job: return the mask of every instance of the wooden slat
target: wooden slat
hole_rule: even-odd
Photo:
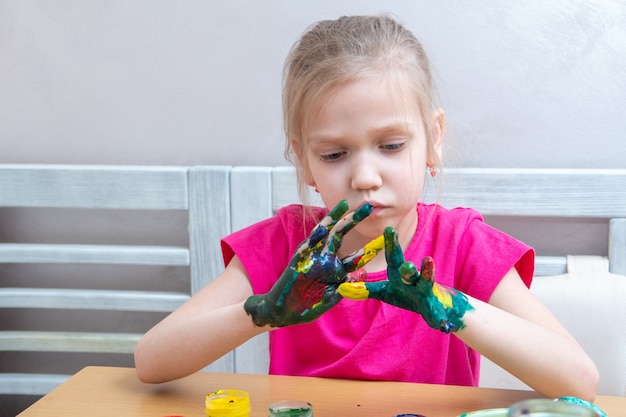
[[[535,259],[535,269],[534,276],[542,276],[559,275],[567,273],[567,258],[565,257],[537,256]]]
[[[30,165],[0,165],[0,183],[3,189],[0,195],[0,206],[13,207],[47,207],[140,209],[187,209],[187,168],[181,167],[131,166]]]
[[[15,394],[24,395],[32,395],[41,396],[46,394],[64,382],[69,379],[70,375],[41,374],[31,373],[25,373],[21,374],[13,373],[0,374],[0,393],[11,395]]]
[[[232,230],[238,230],[269,217],[273,216],[272,199],[272,173],[274,169],[269,167],[235,167],[231,173],[231,218]],[[268,333],[263,333],[249,340],[235,349],[235,372],[251,374],[267,374],[269,368]]]
[[[611,219],[609,225],[609,249],[608,247],[609,268],[610,272],[617,274],[626,275],[626,218],[621,218],[617,219]]]
[[[189,171],[189,231],[191,258],[191,286],[192,294],[205,286],[224,270],[219,240],[230,232],[230,167],[218,166],[206,167],[192,167]],[[221,372],[234,372],[234,355],[232,351],[225,355],[204,369],[208,371]]]
[[[129,354],[134,352],[135,345],[141,336],[140,334],[120,333],[62,332],[30,331],[0,331],[0,351],[63,352],[87,352],[110,353],[120,353]]]
[[[287,205],[301,202],[297,188],[297,180],[295,168],[291,167],[275,167],[272,171],[272,209],[275,213],[278,209]],[[308,197],[310,205],[315,205],[322,206],[323,204],[320,195],[309,189]]]
[[[57,244],[0,244],[0,263],[44,263],[63,264],[67,263],[84,264],[110,264],[133,265],[157,265],[188,266],[190,261],[188,249],[180,247],[154,246],[108,245],[79,245]]]
[[[447,169],[433,180],[427,179],[428,194],[425,201],[435,201],[447,207],[460,206],[471,207],[486,215],[543,216],[570,217],[597,217],[601,218],[626,217],[626,170],[556,169],[521,169],[465,168],[463,169]]]
[[[231,227],[233,231],[238,230],[257,222],[272,216],[272,173],[274,169],[270,167],[234,167],[231,172]]]
[[[615,169],[609,170],[574,169],[521,169],[471,168],[455,169],[449,168],[433,179],[427,177],[424,202],[436,202],[447,207],[471,207],[487,215],[582,217],[626,217],[626,170]],[[295,169],[291,167],[275,168],[273,174],[274,193],[273,210],[298,200],[296,185]]]
[[[189,170],[189,231],[190,237],[192,293],[196,292],[207,284],[223,271],[223,266],[220,242],[221,238],[230,233],[230,167],[214,166],[216,167],[194,167]]]
[[[49,308],[130,311],[163,312],[171,312],[190,298],[188,294],[169,292],[143,291],[108,290],[69,289],[30,288],[0,288],[0,308]]]

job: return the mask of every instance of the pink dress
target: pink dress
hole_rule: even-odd
[[[386,380],[476,386],[479,381],[479,354],[468,347],[453,334],[445,334],[428,327],[420,315],[374,300],[357,301],[344,299],[328,312],[312,323],[279,328],[270,332],[270,373],[275,374],[373,380]],[[435,259],[437,282],[457,289],[480,300],[487,301],[504,275],[515,265],[528,288],[532,279],[534,263],[534,250],[527,245],[487,225],[476,211],[464,208],[449,210],[437,205],[417,204],[418,224],[414,238],[405,250],[405,258],[419,266],[423,257],[429,255]],[[290,205],[279,210],[276,216],[229,235],[221,241],[225,264],[236,254],[248,273],[255,294],[267,293],[284,270],[296,249],[317,222],[309,215],[303,227],[304,209],[299,205]],[[367,274],[369,282],[386,279],[386,271]],[[328,212],[325,208],[314,208],[315,217],[320,218]]]

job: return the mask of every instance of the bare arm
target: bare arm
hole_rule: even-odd
[[[301,243],[284,271],[267,294],[254,295],[247,273],[239,259],[234,257],[221,275],[195,295],[186,303],[145,334],[139,342],[135,351],[135,364],[138,376],[143,382],[162,382],[186,376],[206,366],[254,336],[275,327],[280,327],[313,321],[337,304],[341,298],[336,289],[346,278],[347,274],[367,264],[382,248],[383,241],[382,236],[350,255],[340,258],[336,255],[344,235],[371,213],[372,207],[368,202],[348,214],[348,204],[344,199],[315,226],[308,238]]]
[[[256,335],[268,330],[268,327],[255,327],[243,307],[244,302],[253,292],[245,270],[238,258],[234,257],[221,275],[197,293],[187,302],[146,333],[140,340],[135,351],[135,365],[138,376],[143,382],[156,383],[172,380],[191,374],[209,364]]]
[[[525,287],[517,271],[513,268],[507,273],[494,292],[488,304],[469,297],[470,302],[474,309],[467,312],[464,317],[465,327],[455,334],[467,344],[542,394],[550,398],[569,395],[592,401],[596,394],[599,377],[596,366],[584,351],[547,308]]]

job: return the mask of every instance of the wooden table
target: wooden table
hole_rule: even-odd
[[[340,380],[316,378],[200,372],[180,380],[158,385],[150,385],[139,382],[133,368],[97,367],[87,367],[21,413],[18,417],[137,417],[142,416],[159,417],[166,416],[205,417],[204,404],[206,394],[215,390],[232,388],[246,391],[250,394],[252,410],[249,417],[266,417],[268,405],[272,402],[283,399],[300,399],[313,403],[315,417],[391,417],[400,413],[420,413],[430,417],[453,417],[467,411],[508,406],[514,402],[539,396],[536,392],[407,383]],[[626,416],[626,397],[599,396],[596,402],[610,417]]]

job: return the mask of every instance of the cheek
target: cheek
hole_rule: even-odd
[[[416,203],[420,198],[424,188],[425,174],[425,169],[420,170],[416,169],[413,169],[399,174],[396,178],[395,185],[396,192],[401,200],[411,204]]]
[[[301,177],[301,180],[310,186],[313,186],[315,181],[310,167],[310,161],[306,158],[299,158],[297,162],[298,162],[298,170]]]

